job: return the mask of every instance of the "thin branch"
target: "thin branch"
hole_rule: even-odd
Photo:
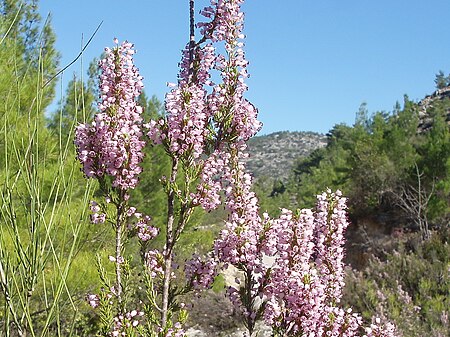
[[[117,208],[117,220],[115,229],[116,233],[115,261],[116,277],[116,294],[121,311],[123,309],[122,296],[122,280],[121,263],[120,259],[122,258],[122,247],[123,245],[122,240],[123,218],[125,210],[124,209],[124,203],[122,200]],[[123,200],[123,196],[121,199]]]
[[[83,54],[86,49],[90,44],[92,40],[100,28],[103,23],[103,21],[101,21],[89,39],[86,44],[82,49],[75,59],[74,59],[67,65],[59,71],[53,76],[48,80],[47,79],[46,83],[41,87],[44,88],[52,81],[58,76],[62,73],[78,60]]]
[[[194,56],[195,40],[195,26],[194,9],[195,7],[194,0],[190,0],[190,31],[189,52],[189,75],[191,75],[193,70],[193,64],[192,66]]]
[[[417,180],[417,187],[413,186],[412,184],[400,187],[399,193],[393,193],[396,200],[396,204],[411,218],[418,227],[424,239],[430,238],[429,228],[427,214],[428,205],[434,193],[434,180],[430,192],[429,192],[422,186],[423,172],[420,172],[418,165],[416,163],[415,165]]]
[[[9,33],[13,27],[17,20],[20,13],[22,9],[23,3],[20,3],[19,8],[16,13],[16,14],[7,31],[6,32],[3,36],[1,42],[0,40],[0,45],[2,44],[5,39],[9,34]]]
[[[166,326],[168,317],[169,297],[170,284],[171,268],[173,256],[174,235],[173,228],[175,217],[175,185],[178,172],[178,160],[175,156],[172,160],[172,171],[169,183],[168,204],[168,208],[166,230],[166,244],[164,254],[164,276],[163,285],[162,302],[161,321],[161,325],[163,328]]]
[[[195,47],[199,46],[200,45],[206,41],[211,36],[214,31],[216,27],[219,13],[218,12],[216,7],[216,12],[212,21],[211,20],[211,25],[209,31],[208,29],[208,33],[203,35],[201,39],[196,43],[195,42]]]

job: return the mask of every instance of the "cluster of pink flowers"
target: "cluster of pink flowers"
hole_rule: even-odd
[[[230,213],[225,229],[221,231],[219,238],[215,242],[215,253],[221,262],[244,266],[246,270],[253,270],[256,272],[264,272],[264,267],[262,260],[262,254],[260,238],[264,230],[264,224],[266,219],[262,219],[259,215],[258,199],[253,191],[251,191],[251,176],[245,172],[245,165],[241,162],[237,162],[234,169],[231,169],[231,177],[224,177],[227,181],[228,185],[225,191],[226,200],[225,204]]]
[[[378,318],[373,318],[370,327],[366,327],[365,330],[365,335],[362,337],[395,337],[400,335],[396,329],[395,325],[389,322],[383,322]]]
[[[203,262],[197,255],[185,264],[185,272],[188,282],[195,290],[210,287],[214,279],[218,262],[237,267],[244,275],[243,289],[230,287],[226,293],[237,308],[245,315],[247,327],[251,335],[257,319],[263,317],[276,333],[292,336],[356,336],[363,330],[367,336],[390,337],[396,336],[394,327],[375,320],[369,328],[363,328],[361,316],[339,307],[344,281],[343,258],[344,231],[348,225],[345,200],[339,191],[319,194],[316,209],[294,212],[284,209],[278,219],[272,219],[266,214],[260,215],[258,198],[252,190],[252,177],[246,171],[244,160],[247,140],[258,132],[262,125],[257,119],[257,109],[245,98],[248,61],[243,50],[243,14],[241,10],[242,0],[211,0],[211,4],[200,13],[210,21],[197,24],[203,36],[199,44],[189,43],[183,52],[177,84],[173,84],[165,100],[166,116],[146,124],[147,134],[154,144],[162,144],[173,159],[174,167],[181,161],[185,173],[189,171],[189,183],[197,179],[198,185],[188,187],[181,203],[186,207],[200,206],[209,212],[223,203],[229,214],[225,225],[214,245],[215,258]],[[143,154],[141,107],[136,104],[136,98],[142,90],[142,79],[133,63],[134,48],[130,43],[125,42],[113,49],[106,49],[106,56],[101,62],[101,96],[100,111],[91,124],[77,126],[75,145],[86,176],[100,179],[106,175],[113,178],[112,186],[123,191],[136,187]],[[169,263],[174,263],[169,235],[165,252],[150,250],[145,252],[144,263],[150,277],[164,282],[165,295],[170,288],[169,280],[175,278]],[[129,194],[121,194],[121,204],[116,207],[126,212],[126,217],[136,217],[138,222],[129,226],[144,243],[156,236],[159,230],[150,225],[150,217],[137,213],[135,208],[125,206]],[[115,317],[111,336],[125,335],[139,325],[140,312],[134,310]],[[163,315],[159,333],[168,336],[185,336],[180,323],[171,326]],[[100,212],[100,205],[91,202],[92,222],[104,223],[106,215]],[[118,248],[116,257],[110,259],[116,263],[117,276],[123,261]],[[97,307],[101,301],[97,295],[89,295],[87,299],[92,307]],[[221,84],[214,84],[211,80],[213,70],[219,73]],[[224,55],[216,54],[215,44],[223,43]],[[171,182],[176,181],[177,168],[172,170]],[[183,192],[170,190],[180,199]],[[164,308],[159,310],[166,314],[167,302],[163,300]],[[116,230],[119,243],[121,234],[119,225]],[[121,287],[117,292],[111,289],[120,299]],[[271,265],[264,261],[268,257],[272,259]],[[172,222],[167,231],[173,231]]]
[[[193,289],[197,291],[209,288],[212,284],[217,274],[216,268],[217,266],[217,262],[214,258],[210,258],[204,261],[198,255],[194,255],[193,258],[186,262],[184,269],[185,273],[186,279]]]
[[[200,12],[203,16],[212,20],[209,22],[201,22],[196,25],[199,28],[202,35],[206,36],[213,41],[232,40],[239,38],[242,33],[244,18],[244,13],[240,11],[240,6],[243,4],[244,0],[211,0],[211,5],[206,7]]]
[[[311,286],[316,288],[314,292],[320,292],[321,288],[316,286],[317,280],[317,273],[311,269],[310,260],[313,253],[314,244],[312,242],[314,227],[314,218],[311,211],[305,210],[296,218],[291,211],[283,209],[279,219],[271,221],[270,228],[265,237],[265,252],[270,256],[276,256],[276,262],[272,268],[270,278],[270,284],[263,290],[268,299],[264,316],[267,322],[272,325],[278,325],[296,321],[299,317],[313,315],[315,302],[310,293]]]
[[[307,335],[314,333],[321,335],[327,332],[331,336],[341,336],[345,331],[350,337],[358,329],[361,319],[357,316],[341,309],[336,306],[340,300],[343,283],[343,232],[347,225],[345,209],[345,198],[341,198],[341,192],[332,193],[328,192],[318,196],[317,208],[315,212],[311,210],[302,210],[297,216],[288,210],[283,210],[280,218],[272,221],[265,238],[265,253],[275,257],[275,263],[271,269],[268,284],[264,291],[267,298],[267,302],[264,315],[267,322],[293,335],[300,333]]]
[[[230,153],[224,151],[216,150],[204,161],[203,168],[200,174],[200,181],[197,187],[196,193],[191,193],[191,197],[193,204],[200,205],[204,210],[208,211],[218,208],[216,207],[222,203],[221,196],[222,189],[228,188],[224,184],[224,177],[230,175],[229,165],[231,156]]]
[[[104,223],[106,220],[106,214],[101,212],[100,213],[101,209],[97,202],[93,201],[91,201],[90,204],[90,209],[92,213],[90,216],[90,218],[91,222],[95,224]]]
[[[139,219],[137,223],[136,222],[135,227],[137,230],[137,236],[143,241],[148,241],[156,237],[159,231],[158,228],[155,227],[149,224],[149,223],[151,219],[149,216],[145,215],[143,217]]]
[[[209,44],[203,47],[198,46],[192,51],[195,62],[190,62],[190,52],[189,44],[183,52],[178,84],[170,84],[174,88],[166,95],[165,102],[165,109],[167,113],[167,117],[158,122],[154,121],[150,121],[147,125],[149,138],[156,144],[163,143],[173,156],[197,159],[205,152],[205,140],[209,134],[207,127],[209,122],[210,114],[208,110],[206,101],[207,91],[205,87],[211,85],[210,78],[210,70],[214,64],[215,56],[213,46]],[[195,63],[195,69],[192,68]]]
[[[136,187],[137,177],[141,170],[139,164],[143,158],[142,149],[146,143],[142,140],[141,122],[142,108],[136,103],[136,99],[140,94],[143,87],[142,79],[133,63],[133,56],[135,52],[131,43],[124,42],[112,49],[106,48],[106,57],[99,62],[101,70],[100,82],[101,100],[99,104],[99,113],[95,114],[94,121],[90,124],[82,124],[76,127],[75,144],[77,148],[78,158],[83,165],[83,171],[87,177],[100,178],[106,175],[114,178],[112,185],[120,189],[125,190]],[[114,43],[118,43],[117,38]]]
[[[210,124],[214,126],[216,138],[214,144],[215,150],[205,162],[198,191],[201,197],[201,204],[204,209],[209,210],[215,208],[220,202],[220,189],[225,189],[227,207],[231,210],[236,207],[240,207],[241,200],[232,198],[233,185],[239,185],[241,180],[250,187],[250,177],[239,176],[244,170],[240,167],[246,147],[245,142],[259,131],[262,125],[257,119],[257,109],[248,101],[244,97],[247,87],[244,80],[248,78],[247,67],[248,63],[242,48],[244,44],[240,40],[244,38],[242,33],[244,16],[240,7],[243,1],[239,0],[229,0],[219,1],[211,0],[211,6],[205,8],[201,13],[211,21],[197,24],[205,39],[209,39],[214,43],[223,42],[225,47],[226,55],[218,55],[215,59],[214,69],[220,72],[222,83],[214,86],[212,91],[207,97],[207,108],[212,119]],[[252,195],[248,195],[249,203],[253,199]],[[237,205],[231,205],[237,201]]]
[[[95,294],[87,294],[85,299],[92,308],[95,309],[101,305],[103,303],[107,303],[112,304],[113,290],[115,289],[110,289],[110,291],[106,292],[104,288],[102,288],[100,294],[101,295]]]
[[[166,96],[165,104],[167,116],[158,121],[151,121],[147,125],[149,130],[148,135],[155,143],[163,143],[172,156],[196,159],[199,165],[214,166],[220,170],[220,165],[214,164],[212,159],[206,161],[203,155],[209,156],[216,150],[223,151],[227,142],[232,145],[238,142],[244,147],[243,142],[260,130],[261,124],[257,119],[257,109],[242,96],[247,89],[245,80],[248,76],[246,68],[248,63],[242,49],[243,43],[237,40],[242,39],[243,14],[240,10],[241,0],[227,0],[218,2],[213,0],[210,7],[202,11],[205,17],[209,18],[210,22],[197,24],[201,29],[204,41],[211,42],[204,45],[196,44],[192,50],[192,45],[188,45],[183,53],[178,84]],[[199,201],[207,209],[212,209],[217,202],[215,188],[211,188],[211,198],[206,198],[214,202]],[[224,41],[226,55],[216,55],[213,43],[218,43]],[[217,85],[211,82],[211,69],[219,72],[223,82]],[[206,190],[200,188],[200,194],[204,195]],[[217,159],[217,153],[211,156]]]
[[[332,301],[339,304],[344,284],[344,275],[345,277],[343,258],[344,260],[344,232],[348,226],[346,208],[346,198],[343,198],[340,190],[333,194],[329,189],[327,192],[317,196],[317,210],[315,214],[315,219],[317,231],[315,243],[316,243],[316,256],[315,263],[321,276],[323,284],[325,285],[325,290],[328,301]]]
[[[185,337],[186,335],[184,330],[179,322],[176,322],[173,327],[169,328],[165,334],[165,337]]]
[[[260,273],[248,283],[253,285],[252,294],[261,293],[260,289],[265,271],[258,239],[259,234],[264,226],[264,220],[259,217],[256,197],[251,190],[251,177],[245,171],[242,161],[246,147],[245,142],[259,131],[261,124],[257,119],[257,109],[243,97],[247,89],[245,81],[248,76],[246,59],[243,50],[243,15],[241,8],[242,0],[211,0],[211,6],[201,12],[210,22],[197,24],[201,29],[202,43],[187,46],[183,52],[178,82],[166,96],[165,105],[167,115],[156,121],[151,121],[147,124],[149,137],[155,144],[163,144],[170,156],[179,159],[191,168],[197,168],[199,181],[195,190],[189,194],[191,206],[201,205],[207,211],[214,209],[225,199],[225,204],[231,215],[227,224],[227,229],[222,232],[221,239],[217,240],[215,250],[222,262],[238,263],[252,273]],[[187,263],[187,273],[199,284],[209,284],[212,279],[208,269],[204,272],[206,265]],[[213,70],[219,73],[222,83],[214,84],[211,80],[211,74]],[[224,55],[216,55],[215,45],[219,43],[223,44]],[[246,310],[247,315],[252,316],[251,310]]]
[[[113,337],[120,336],[129,336],[133,334],[129,331],[136,328],[140,324],[139,319],[140,317],[144,316],[144,312],[135,310],[130,311],[124,314],[120,314],[113,319],[113,328],[109,335]]]
[[[207,115],[205,114],[204,99],[205,93],[201,87],[194,85],[183,84],[183,85],[174,89],[166,95],[165,108],[168,114],[163,123],[157,124],[154,122],[150,122],[149,137],[156,143],[162,142],[168,147],[169,151],[178,157],[185,155],[192,155],[196,159],[203,153],[204,145],[204,140],[206,136],[205,126],[207,122]],[[154,128],[160,125],[160,129]]]
[[[258,132],[262,126],[261,122],[257,120],[257,109],[247,100],[242,95],[249,89],[245,83],[245,79],[249,77],[247,70],[248,61],[245,58],[245,54],[243,50],[244,43],[241,40],[246,36],[242,35],[244,15],[241,9],[242,0],[231,0],[217,1],[213,0],[210,7],[205,8],[202,12],[205,17],[209,18],[214,14],[214,21],[206,23],[200,23],[201,31],[213,41],[224,41],[225,45],[226,57],[220,54],[216,59],[215,69],[220,71],[223,83],[215,87],[209,98],[209,110],[220,115],[216,120],[216,125],[219,129],[224,126],[222,123],[228,124],[225,132],[237,143],[243,143]],[[212,34],[210,34],[212,28]]]
[[[228,222],[215,244],[216,254],[222,263],[233,265],[245,273],[245,291],[230,287],[227,293],[234,305],[238,307],[252,324],[260,311],[254,304],[258,298],[263,306],[262,314],[266,322],[282,335],[299,336],[360,336],[361,331],[376,333],[369,336],[394,337],[398,335],[392,324],[379,325],[375,320],[370,328],[363,328],[361,316],[338,306],[344,284],[343,257],[344,231],[348,225],[345,199],[338,190],[335,194],[329,191],[318,196],[316,211],[305,209],[296,214],[284,208],[278,219],[270,219],[265,213],[262,219],[258,217],[257,199],[241,181],[239,187],[234,186],[235,196],[241,202],[237,208],[230,208],[232,213]],[[264,257],[272,257],[273,263],[263,264]],[[251,294],[247,299],[243,294]],[[234,200],[228,204],[236,205]]]
[[[152,278],[163,278],[164,274],[164,264],[163,255],[159,251],[155,249],[156,250],[149,250],[149,251],[145,253],[145,264]]]
[[[129,224],[128,227],[131,230],[135,230],[138,237],[141,241],[145,242],[150,240],[154,238],[158,235],[159,231],[155,226],[150,225],[151,219],[152,220],[150,216],[137,212],[135,207],[128,207],[127,214],[128,218],[134,217],[138,220],[135,223]]]
[[[99,299],[98,295],[94,294],[88,294],[86,297],[86,299],[90,306],[95,309],[96,308],[98,307],[100,303],[100,299]]]
[[[225,195],[225,205],[229,213],[228,219],[225,224],[225,228],[220,233],[214,244],[215,254],[219,260],[224,266],[233,265],[243,272],[245,278],[244,283],[245,293],[234,287],[228,287],[227,294],[234,306],[245,316],[247,326],[251,332],[257,320],[258,309],[255,303],[261,302],[263,295],[263,290],[267,280],[267,267],[264,263],[264,251],[263,240],[270,220],[267,214],[259,215],[258,200],[255,193],[251,191],[252,178],[245,170],[245,166],[240,159],[244,156],[242,152],[232,159],[231,169],[228,176],[223,176],[226,182]]]

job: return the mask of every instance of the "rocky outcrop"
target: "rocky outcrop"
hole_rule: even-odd
[[[450,86],[448,86],[437,90],[432,94],[427,96],[418,103],[419,111],[418,113],[419,117],[419,121],[418,132],[420,133],[426,131],[430,129],[432,125],[432,118],[429,113],[429,111],[433,106],[436,102],[450,99]],[[446,120],[448,125],[450,126],[450,107],[447,111],[447,115]]]
[[[254,137],[248,142],[250,157],[246,160],[247,166],[249,170],[255,178],[264,176],[273,178],[277,180],[286,180],[296,159],[302,156],[307,156],[315,149],[326,146],[326,136],[318,133],[310,132],[292,132],[285,131],[273,133],[268,135]]]

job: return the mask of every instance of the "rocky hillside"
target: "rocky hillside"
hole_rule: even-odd
[[[418,131],[420,132],[427,131],[431,126],[432,122],[432,118],[430,117],[428,112],[430,108],[432,108],[434,103],[438,101],[446,100],[450,99],[450,86],[445,87],[437,90],[432,94],[427,96],[418,103],[419,109],[419,122]],[[450,110],[447,111],[447,116],[446,121],[450,127]]]
[[[326,136],[315,132],[298,132],[280,131],[268,135],[258,136],[249,140],[249,150],[250,156],[247,160],[247,166],[250,171],[256,178],[264,176],[282,180],[286,180],[294,162],[298,157],[306,156],[314,150],[326,146]],[[430,128],[432,120],[428,112],[435,102],[447,99],[450,99],[450,86],[436,90],[433,94],[427,96],[418,102],[419,118],[418,132],[422,132],[426,131]],[[450,109],[447,114],[447,121],[450,127]]]
[[[247,165],[249,170],[256,178],[262,176],[271,177],[282,180],[287,179],[291,168],[297,158],[301,156],[306,156],[314,150],[326,146],[326,136],[318,133],[310,132],[293,132],[283,131],[252,138],[249,142],[249,150],[250,156],[247,160]]]

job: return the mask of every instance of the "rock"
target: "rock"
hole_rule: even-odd
[[[450,86],[448,86],[437,90],[432,94],[427,96],[418,103],[419,110],[418,113],[419,118],[418,133],[425,132],[431,128],[432,124],[432,119],[429,114],[429,110],[432,108],[434,103],[438,101],[441,101],[445,99],[450,99]],[[450,126],[450,108],[447,112],[446,122]]]
[[[327,141],[326,136],[318,133],[310,132],[292,132],[285,131],[273,133],[268,135],[254,137],[248,141],[250,157],[246,159],[247,167],[255,178],[262,177],[270,177],[276,180],[286,181],[289,176],[292,167],[296,159],[302,156],[307,156],[315,149],[326,146]]]
[[[198,327],[190,327],[186,332],[186,336],[191,337],[214,337],[212,336],[221,337],[244,337],[248,336],[247,330],[243,327],[239,327],[232,330],[222,331],[209,332],[207,333],[203,331]],[[269,337],[272,335],[272,331],[271,327],[267,326],[262,322],[257,322],[256,327],[256,331],[258,331],[258,337]]]
[[[189,337],[208,337],[208,335],[200,329],[193,327],[190,328],[186,330],[186,335]]]

